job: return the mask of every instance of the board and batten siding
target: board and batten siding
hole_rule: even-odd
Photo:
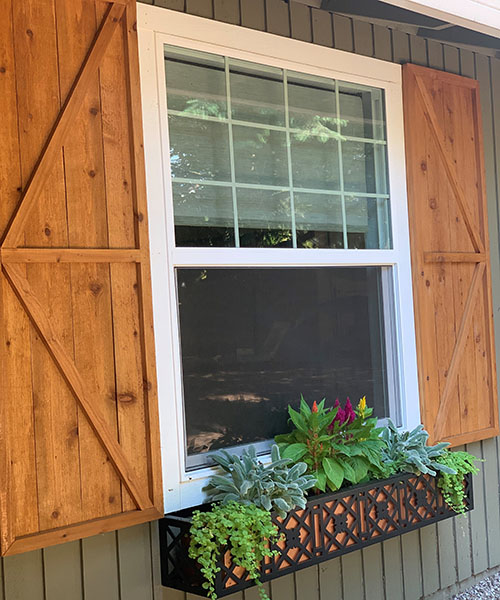
[[[499,438],[467,445],[467,450],[486,460],[479,475],[475,477],[475,510],[467,516],[448,520],[298,572],[276,580],[267,586],[273,600],[417,600],[428,596],[445,599],[462,586],[471,584],[480,574],[500,566]],[[399,31],[310,8],[298,3],[287,4],[280,0],[147,0],[152,4],[323,45],[399,63],[410,62],[477,78],[480,82],[483,121],[497,355],[500,356],[500,272],[499,247],[500,127],[500,60],[466,50],[405,34]],[[157,527],[152,523],[3,559],[0,566],[0,600],[195,600],[196,596],[160,588]],[[233,600],[258,600],[257,590],[251,589],[229,598]]]

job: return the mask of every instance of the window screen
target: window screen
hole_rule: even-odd
[[[331,404],[339,397],[344,400],[349,395],[355,402],[365,394],[380,418],[389,415],[387,347],[393,342],[387,338],[389,316],[383,308],[383,277],[388,268],[372,267],[253,268],[177,268],[178,298],[183,374],[183,388],[188,465],[200,465],[200,455],[219,448],[261,442],[287,430],[287,404],[297,405],[301,394],[310,402],[326,397]]]

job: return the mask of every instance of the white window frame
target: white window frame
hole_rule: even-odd
[[[218,22],[157,7],[138,5],[139,46],[151,255],[154,319],[156,346],[165,512],[200,504],[203,500],[202,488],[214,470],[211,466],[187,472],[184,464],[185,446],[181,363],[174,268],[194,266],[392,266],[395,315],[395,323],[402,423],[407,429],[420,423],[406,189],[401,67],[395,64]],[[384,89],[386,101],[386,119],[393,250],[381,250],[246,248],[175,248],[175,242],[171,176],[170,172],[164,52],[165,43],[268,65]]]

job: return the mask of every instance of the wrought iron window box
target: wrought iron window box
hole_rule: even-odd
[[[333,492],[310,497],[305,508],[291,511],[284,520],[273,514],[273,521],[284,535],[284,541],[272,547],[280,552],[275,558],[264,560],[261,569],[261,580],[265,582],[273,579],[424,526],[457,515],[445,503],[434,477],[404,473],[387,479],[374,481]],[[160,520],[160,545],[162,576],[162,585],[206,597],[206,592],[202,587],[203,579],[198,564],[188,556],[192,508],[168,515]],[[220,598],[252,586],[253,582],[247,579],[245,571],[232,563],[230,553],[226,552],[220,558],[220,569],[216,579],[216,592]],[[469,475],[466,479],[466,497],[467,511],[473,508],[472,479]],[[195,507],[204,510],[209,506]]]

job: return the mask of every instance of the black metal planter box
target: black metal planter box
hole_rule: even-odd
[[[334,492],[311,497],[305,509],[292,510],[284,520],[274,515],[273,520],[280,532],[285,534],[284,541],[273,547],[279,551],[279,555],[262,563],[260,579],[264,582],[424,526],[457,515],[445,503],[434,477],[404,473],[384,480],[375,481]],[[188,556],[192,508],[169,515],[160,520],[160,542],[162,577],[162,585],[207,597],[202,587],[203,579],[197,563]],[[221,569],[216,578],[216,592],[220,598],[251,586],[253,582],[247,579],[245,571],[232,564],[230,553],[226,552],[219,560]],[[467,510],[473,509],[472,479],[469,475],[466,479],[466,496]]]

